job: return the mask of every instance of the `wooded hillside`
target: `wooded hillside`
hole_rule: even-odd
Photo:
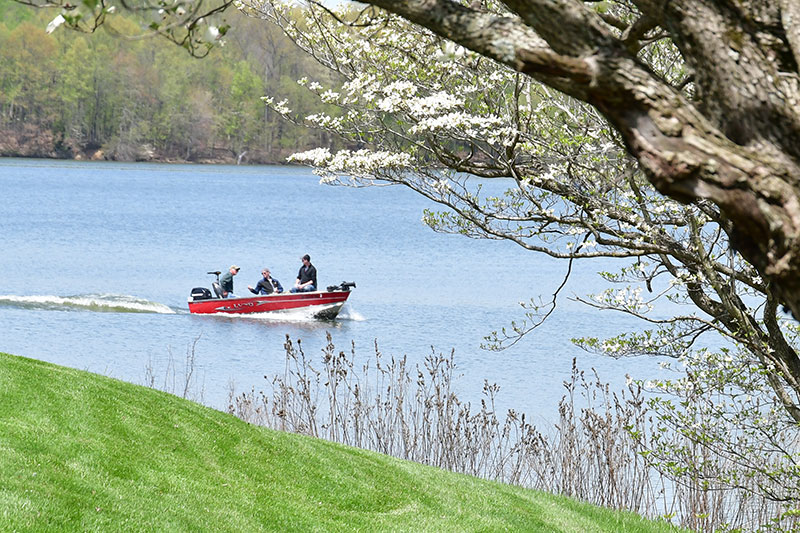
[[[165,46],[160,39],[125,37],[141,33],[139,23],[119,16],[94,35],[59,31],[48,35],[45,30],[56,11],[30,9],[9,0],[0,0],[0,156],[8,156],[170,161],[280,163],[293,151],[333,143],[321,133],[290,125],[262,104],[260,97],[273,94],[291,95],[293,104],[307,107],[300,112],[315,113],[320,107],[294,81],[309,74],[320,77],[319,66],[289,42],[277,28],[245,17],[232,9],[225,17],[234,30],[227,35],[225,46],[214,48],[206,59],[195,59],[178,47]]]

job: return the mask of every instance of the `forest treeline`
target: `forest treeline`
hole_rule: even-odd
[[[130,38],[140,32],[140,23],[116,15],[112,24],[91,35],[60,30],[48,35],[44,29],[58,12],[28,8],[9,0],[0,0],[0,156],[108,159],[127,161],[171,161],[281,163],[292,152],[336,143],[323,132],[293,126],[264,106],[260,99],[264,95],[287,97],[301,114],[318,112],[320,104],[295,83],[300,78],[326,76],[317,64],[293,45],[277,28],[231,10],[226,16],[231,28],[224,46],[215,48],[203,59],[192,58],[185,50],[156,38]]]

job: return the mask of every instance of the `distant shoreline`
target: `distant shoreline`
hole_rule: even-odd
[[[287,166],[302,166],[295,163],[289,163],[285,161],[257,160],[259,161],[247,160],[237,163],[236,159],[232,158],[204,159],[185,160],[176,158],[129,159],[95,158],[79,157],[65,157],[45,156],[22,154],[12,154],[4,153],[0,155],[0,159],[9,159],[13,158],[24,159],[62,161],[97,162],[138,163],[148,163],[200,165],[264,165]]]
[[[72,156],[46,154],[14,153],[4,152],[0,153],[0,158],[35,159],[61,161],[81,161],[85,162],[102,161],[126,163],[133,163],[137,162],[148,163],[179,164],[218,165],[267,165],[298,166],[285,160],[263,159],[255,159],[245,158],[237,163],[237,158],[227,157],[184,159],[171,157],[160,157],[125,159],[107,157],[98,149],[99,154],[80,152]]]
[[[190,153],[190,157],[178,157],[173,153],[164,153],[146,145],[112,149],[114,148],[69,145],[58,139],[48,130],[22,131],[11,129],[0,130],[0,157],[87,161],[144,162],[186,164],[235,164],[272,165],[287,165],[286,159],[295,149],[276,152],[268,152],[248,150],[236,155],[229,148],[219,147],[199,147]]]

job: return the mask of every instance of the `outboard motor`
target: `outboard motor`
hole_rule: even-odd
[[[328,286],[327,289],[328,292],[338,291],[342,291],[349,292],[351,288],[355,288],[356,286],[355,282],[343,282],[339,285]]]
[[[197,287],[192,289],[191,293],[191,297],[194,301],[211,299],[212,297],[211,291],[204,287]]]
[[[215,282],[212,282],[212,287],[217,298],[223,298],[223,292],[220,285],[217,281],[213,281]]]

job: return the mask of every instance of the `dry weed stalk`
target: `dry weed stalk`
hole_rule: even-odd
[[[182,369],[179,369],[171,348],[167,347],[168,356],[163,374],[164,380],[162,386],[156,387],[157,373],[152,358],[149,359],[145,369],[144,385],[151,388],[155,388],[171,394],[202,403],[205,395],[204,384],[201,379],[199,382],[196,375],[197,365],[196,349],[202,335],[197,335],[187,346]]]
[[[300,340],[295,346],[287,336],[285,345],[286,363],[283,375],[267,378],[271,391],[230,392],[228,411],[250,423],[326,439],[462,473],[569,496],[611,508],[631,510],[645,516],[670,519],[677,524],[701,531],[744,529],[767,523],[781,512],[779,507],[746,491],[717,490],[713,487],[682,486],[661,474],[647,462],[646,444],[652,423],[642,390],[634,383],[620,393],[611,392],[594,371],[591,381],[573,364],[570,380],[563,382],[566,392],[559,404],[559,422],[544,432],[528,422],[525,415],[510,409],[502,421],[497,414],[494,402],[500,387],[485,382],[479,410],[473,412],[471,404],[462,402],[451,389],[456,377],[453,351],[446,355],[432,351],[420,366],[410,367],[406,357],[385,359],[375,342],[374,358],[357,367],[354,344],[349,354],[337,352],[328,333],[319,371],[303,351]]]

